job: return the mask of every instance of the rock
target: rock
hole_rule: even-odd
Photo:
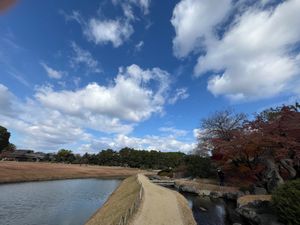
[[[255,186],[253,191],[255,195],[267,195],[268,194],[265,188],[257,187]]]
[[[200,210],[206,212],[208,210],[203,207],[199,207]]]
[[[241,225],[243,224],[237,223],[232,224],[235,225]]]
[[[223,193],[223,196],[222,197],[227,200],[235,200],[239,197],[237,197],[237,193]]]
[[[177,185],[175,181],[175,186],[179,191],[193,193],[201,195],[200,194],[199,192],[198,194],[198,190],[192,186],[184,185]]]
[[[206,196],[210,196],[211,195],[211,191],[207,190],[201,190],[197,191],[196,189],[196,193],[200,194],[198,195]]]
[[[223,196],[224,195],[220,192],[215,191],[211,191],[209,195],[211,198],[219,198]]]
[[[247,207],[240,207],[242,208],[237,208],[236,211],[242,216],[247,219],[250,224],[260,224],[261,221],[255,210],[255,209]]]
[[[247,195],[249,196],[244,196],[238,199],[237,201],[238,207],[236,210],[242,217],[246,219],[249,224],[254,225],[282,225],[277,221],[277,217],[272,210],[270,200],[271,202],[271,196],[269,195]]]

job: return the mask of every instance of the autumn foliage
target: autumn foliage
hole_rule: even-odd
[[[298,111],[299,105],[294,106],[284,106],[279,108],[266,110],[258,115],[251,121],[247,120],[241,121],[229,129],[220,129],[220,127],[227,127],[223,125],[219,126],[211,126],[207,128],[211,133],[208,140],[212,147],[212,158],[229,174],[253,181],[265,186],[271,190],[286,179],[295,178],[299,172],[300,152],[300,112]],[[220,118],[216,119],[214,116],[215,123],[220,125]],[[226,122],[233,123],[233,117]]]

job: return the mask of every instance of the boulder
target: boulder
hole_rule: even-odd
[[[236,210],[242,217],[246,219],[249,224],[254,225],[282,225],[277,221],[277,216],[273,213],[270,202],[271,200],[271,196],[269,195],[249,195],[238,198],[237,203],[238,207]]]
[[[253,192],[255,195],[267,195],[268,194],[266,189],[265,188],[257,187],[255,185]]]

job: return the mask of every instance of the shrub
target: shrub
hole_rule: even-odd
[[[284,222],[289,225],[300,225],[300,179],[290,181],[282,185],[273,192],[272,197],[272,201],[275,208],[280,219]]]

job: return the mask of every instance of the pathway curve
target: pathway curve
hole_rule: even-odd
[[[143,201],[141,207],[133,219],[131,225],[192,225],[196,224],[193,219],[191,211],[188,208],[187,203],[179,193],[152,183],[143,175],[139,174],[138,178],[141,183],[144,190]],[[182,205],[187,208],[184,210],[182,209]]]

